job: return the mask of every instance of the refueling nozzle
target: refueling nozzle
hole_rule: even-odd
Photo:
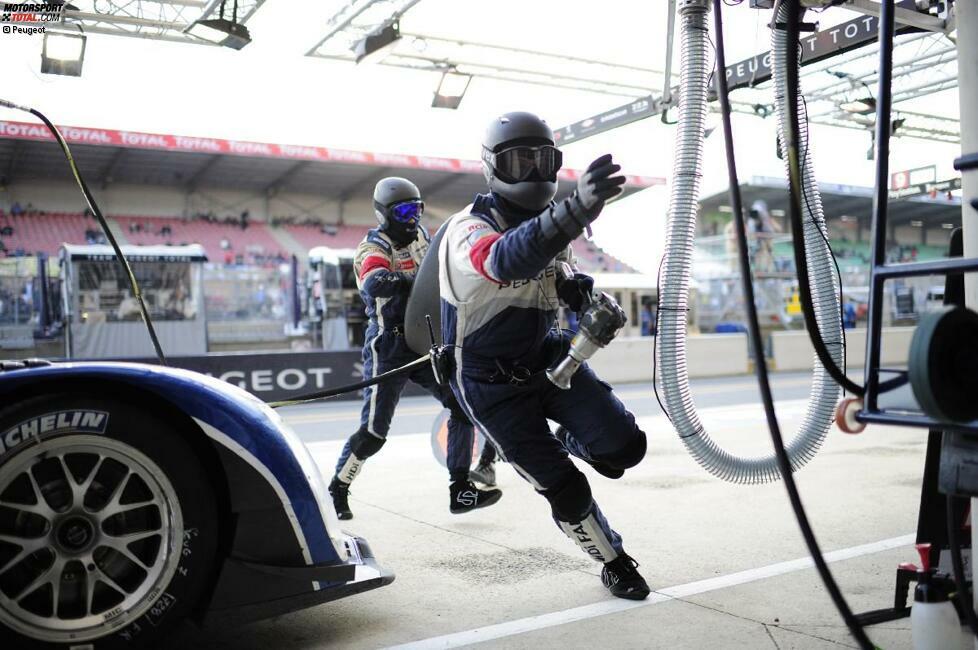
[[[589,298],[589,302],[580,319],[578,331],[572,339],[568,355],[554,367],[546,371],[547,378],[559,388],[566,390],[570,388],[573,375],[584,362],[593,356],[596,351],[608,345],[615,337],[627,321],[626,315],[614,298],[605,292],[593,291]]]

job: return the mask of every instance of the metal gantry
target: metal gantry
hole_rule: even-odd
[[[386,24],[396,21],[420,0],[350,0],[329,18],[326,24],[326,33],[320,41],[306,53],[310,56],[354,62],[353,48],[357,42]]]
[[[621,97],[638,97],[663,84],[665,72],[655,69],[594,60],[575,56],[401,31],[400,38],[378,61],[381,65],[437,72],[449,71],[474,77],[606,94]],[[354,47],[369,34],[397,21],[420,0],[352,0],[340,8],[327,22],[325,35],[307,54],[314,57],[351,62],[355,61]]]
[[[65,10],[65,29],[78,29],[83,32],[128,37],[207,45],[214,44],[186,34],[184,30],[197,20],[218,17],[222,0],[76,0],[71,4],[77,8]],[[266,0],[238,0],[237,21],[245,24]],[[225,15],[230,18],[233,0],[226,0]]]

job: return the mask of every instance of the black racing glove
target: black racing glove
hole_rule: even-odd
[[[402,293],[406,294],[410,292],[415,277],[402,272],[385,271],[383,272],[376,272],[369,276],[364,284],[364,290],[370,295],[376,297],[392,297]]]
[[[621,193],[626,179],[623,175],[617,174],[621,169],[620,165],[613,163],[611,154],[605,154],[592,162],[578,181],[578,185],[574,195],[581,207],[587,214],[589,222],[595,220],[600,213],[605,202]]]
[[[593,161],[579,179],[577,186],[573,194],[540,216],[542,220],[541,226],[544,236],[549,240],[561,239],[568,243],[580,235],[600,214],[606,201],[620,194],[626,179],[620,173],[621,167],[613,162],[611,154],[606,154]]]
[[[572,311],[579,313],[584,309],[588,298],[593,291],[594,285],[594,281],[592,277],[582,273],[574,273],[572,277],[564,280],[559,283],[556,288],[558,296]]]

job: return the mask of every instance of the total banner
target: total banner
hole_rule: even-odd
[[[330,147],[256,142],[129,131],[89,127],[57,125],[66,142],[72,145],[89,145],[182,152],[272,158],[440,171],[450,173],[482,175],[482,165],[480,161],[440,157],[346,150]],[[43,124],[0,120],[0,139],[7,139],[55,142],[53,136]],[[665,184],[665,178],[635,175],[626,175],[626,184],[638,187],[646,187]],[[557,174],[562,181],[577,181],[582,171],[563,167]]]

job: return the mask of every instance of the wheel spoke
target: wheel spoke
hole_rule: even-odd
[[[161,535],[161,531],[157,529],[158,530],[144,531],[119,535],[112,535],[106,534],[103,541],[108,541],[108,545],[113,547],[118,544],[127,546],[134,542]]]
[[[64,473],[69,486],[72,492],[73,500],[73,507],[78,507],[84,503],[84,498],[94,479],[102,465],[105,457],[101,456],[84,479],[80,482],[76,481],[66,462],[63,454],[58,456]]]
[[[42,507],[50,513],[46,518],[51,519],[56,513],[50,506],[45,499],[41,488],[33,474],[32,468],[28,468],[25,473],[27,474],[31,485],[34,492],[37,505]]]
[[[99,512],[105,518],[109,517],[124,511],[130,509],[129,505],[125,506],[121,506],[119,502],[125,487],[133,473],[128,468],[126,473],[114,488],[106,504]]]
[[[18,601],[23,597],[29,595],[50,581],[55,576],[59,582],[65,565],[67,561],[59,558],[55,558],[53,565],[43,572],[13,597],[13,600]]]
[[[99,511],[100,520],[104,522],[117,515],[129,513],[158,503],[154,500],[146,500],[148,501],[132,504],[118,505],[111,507],[107,505],[103,510]]]
[[[47,540],[45,536],[34,538],[23,538],[6,535],[0,535],[0,541],[12,544],[21,547],[21,550],[11,559],[4,564],[0,566],[0,575],[20,562],[27,556],[43,548],[47,545]]]
[[[129,593],[106,573],[99,568],[92,572],[97,574],[96,580],[101,582],[125,596]]]
[[[93,614],[92,607],[93,609],[94,593],[97,580],[94,571],[86,571],[86,579],[85,608],[86,616],[89,616]],[[87,566],[91,561],[85,565]]]
[[[128,549],[128,544],[120,540],[125,538],[118,538],[106,537],[99,545],[110,549],[123,555],[138,566],[144,569],[149,569],[151,565],[146,564]],[[140,539],[144,539],[151,536],[154,536],[158,533],[144,533],[146,534],[127,536],[128,537],[136,537],[128,543]]]
[[[46,503],[43,499],[39,499],[37,504],[23,504],[0,500],[0,506],[13,510],[26,512],[40,516],[50,522],[56,514]]]
[[[63,572],[59,572],[56,576],[53,577],[52,584],[52,611],[54,616],[58,617],[58,610],[60,594],[60,589],[62,580]]]

